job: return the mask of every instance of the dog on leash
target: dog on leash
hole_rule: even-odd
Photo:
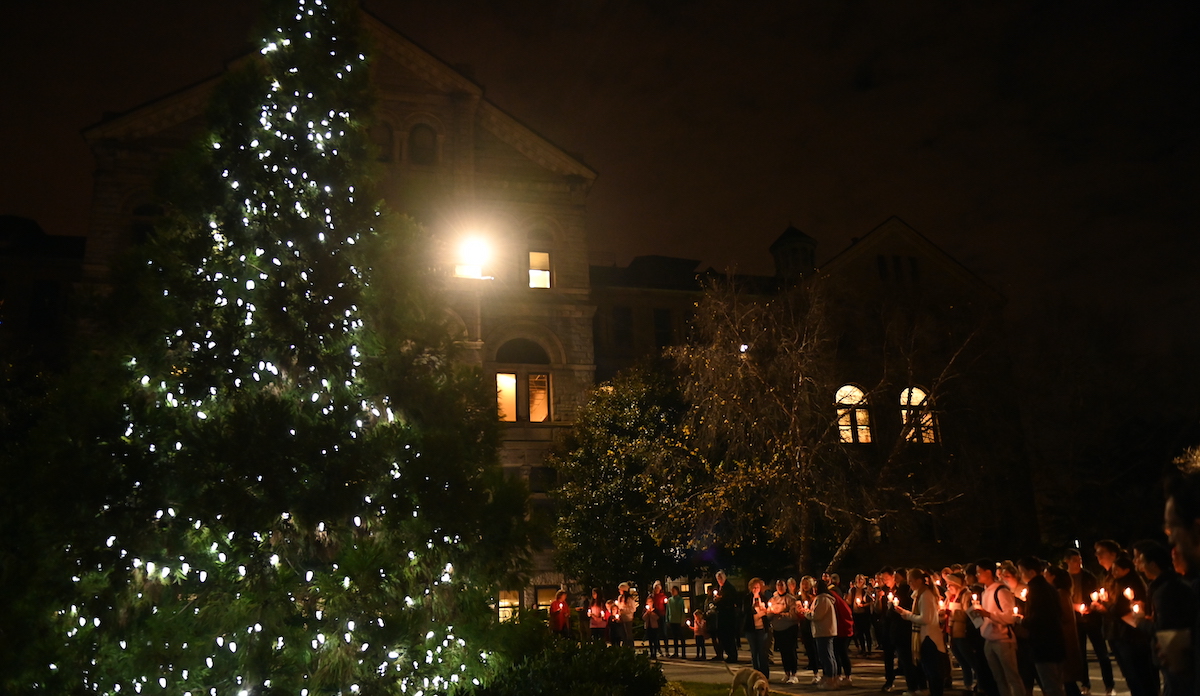
[[[749,667],[741,669],[735,673],[726,662],[725,669],[734,677],[730,691],[730,696],[769,696],[769,686],[768,679],[763,673]]]

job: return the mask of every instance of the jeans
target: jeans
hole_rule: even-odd
[[[1043,695],[1048,696],[1065,696],[1063,662],[1034,662]]]
[[[970,647],[967,642],[967,638],[950,638],[951,649],[959,664],[963,675],[963,686],[964,690],[972,690],[975,683],[974,665],[973,663],[974,657],[970,653]]]
[[[1113,652],[1132,696],[1159,696],[1159,674],[1153,663],[1150,646],[1147,640],[1136,638],[1121,638],[1112,640]]]
[[[871,631],[871,614],[868,612],[859,612],[853,614],[853,625],[854,631],[853,638],[854,642],[860,651],[864,653],[870,652],[872,648]]]
[[[822,672],[824,677],[831,680],[836,677],[836,670],[833,643],[834,637],[815,637],[817,656],[820,662]]]
[[[705,636],[697,635],[695,639],[696,660],[707,660],[707,653],[706,640]]]
[[[1017,647],[1015,641],[998,641],[988,640],[985,644],[984,652],[989,666],[1001,696],[1025,696],[1024,684],[1020,675],[1017,659]]]
[[[1083,675],[1081,680],[1083,687],[1090,689],[1091,683],[1087,667],[1087,643],[1091,641],[1096,657],[1096,661],[1100,669],[1102,679],[1106,690],[1113,690],[1115,682],[1109,652],[1103,634],[1101,621],[1098,614],[1091,614],[1081,615],[1076,613],[1078,638],[1084,663]]]
[[[751,664],[753,668],[769,678],[769,663],[767,655],[767,645],[768,633],[766,629],[753,629],[745,633],[746,638],[751,656]]]
[[[664,644],[664,654],[666,654],[668,646],[671,650],[672,657],[682,657],[686,658],[686,644],[683,638],[683,623],[667,623],[667,643]]]

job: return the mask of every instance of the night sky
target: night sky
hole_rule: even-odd
[[[1196,363],[1200,350],[1200,264],[1197,115],[1200,111],[1200,2],[960,2],[679,0],[365,1],[366,8],[450,64],[470,64],[489,98],[601,174],[589,199],[592,262],[623,264],[639,253],[682,256],[747,272],[771,272],[767,246],[791,222],[819,240],[819,263],[892,215],[898,215],[1010,298],[1009,323],[1017,335],[1052,327],[1064,316],[1087,316],[1110,328],[1113,344],[1157,365]],[[0,130],[7,138],[0,180],[0,213],[35,218],[50,234],[85,235],[92,163],[79,132],[109,112],[125,111],[216,73],[247,48],[255,4],[246,0],[207,0],[195,3],[130,0],[118,2],[17,2],[0,27]]]

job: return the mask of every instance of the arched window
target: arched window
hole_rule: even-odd
[[[500,420],[504,422],[546,422],[550,421],[551,387],[549,370],[550,358],[542,346],[530,339],[518,338],[504,343],[496,353],[497,370],[496,375],[497,403]]]
[[[909,387],[902,392],[900,400],[905,439],[910,442],[929,443],[934,443],[938,442],[936,415],[931,400],[926,392],[918,387]]]
[[[413,164],[422,165],[433,165],[437,163],[437,133],[432,127],[426,124],[416,124],[411,129],[408,136],[408,161]]]
[[[134,243],[140,244],[145,242],[153,236],[156,224],[164,214],[164,209],[159,205],[152,203],[145,203],[134,208],[131,215],[130,228],[131,238]]]
[[[835,396],[840,441],[844,443],[866,444],[872,441],[871,437],[870,418],[865,395],[861,389],[853,385],[847,384],[838,389]]]

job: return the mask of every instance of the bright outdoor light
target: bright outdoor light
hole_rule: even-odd
[[[478,237],[468,237],[461,241],[458,250],[458,256],[455,268],[455,276],[457,277],[483,279],[483,268],[489,257],[489,248],[486,241]]]

